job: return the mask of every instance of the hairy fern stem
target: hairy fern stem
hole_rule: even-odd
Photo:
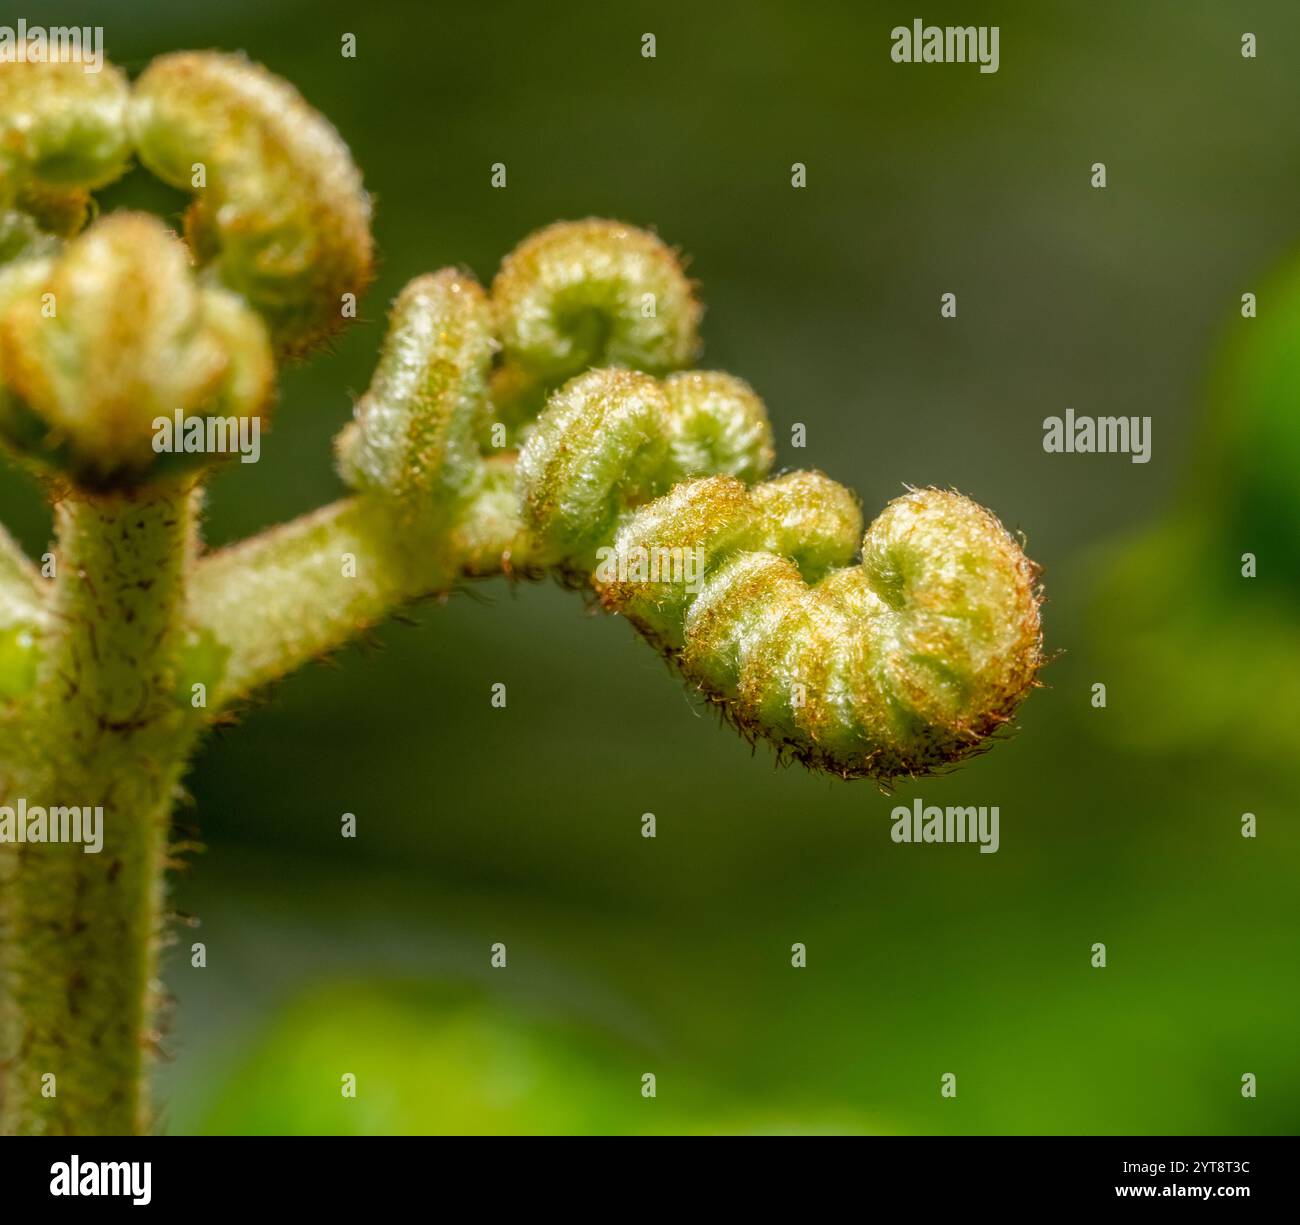
[[[0,789],[7,806],[45,810],[51,834],[57,808],[78,808],[87,834],[98,824],[103,844],[91,854],[89,842],[24,841],[0,843],[0,914],[3,925],[0,1036],[4,1073],[0,1114],[5,1134],[129,1134],[149,1126],[143,1071],[155,1037],[156,973],[169,817],[180,773],[200,723],[175,694],[193,494],[185,487],[98,498],[67,497],[55,507],[59,538],[49,631],[44,637],[31,711],[8,735],[0,763]]]

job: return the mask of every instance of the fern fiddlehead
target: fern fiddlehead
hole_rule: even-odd
[[[524,240],[487,289],[455,269],[416,278],[397,298],[375,376],[335,448],[351,497],[211,556],[202,554],[197,512],[211,451],[154,447],[157,417],[263,421],[271,403],[276,359],[305,356],[338,330],[371,277],[370,202],[342,139],[289,85],[238,56],[186,53],[157,59],[132,86],[110,65],[93,77],[68,64],[0,64],[0,442],[38,470],[55,506],[57,565],[42,579],[6,534],[0,543],[0,798],[77,799],[104,811],[103,858],[61,844],[30,855],[0,846],[0,1127],[8,1131],[126,1131],[150,1125],[143,1089],[171,801],[202,726],[250,691],[339,646],[404,603],[452,588],[464,575],[555,572],[627,618],[750,738],[763,737],[816,769],[885,781],[955,762],[984,745],[1032,686],[1041,659],[1035,569],[993,516],[960,495],[921,489],[895,501],[865,532],[855,496],[817,471],[770,476],[775,452],[765,407],[749,385],[727,374],[687,370],[699,352],[700,303],[677,255],[652,234],[612,221],[558,223]],[[133,156],[168,184],[194,192],[183,243],[148,216],[118,213],[88,225],[92,192],[122,174]],[[65,1079],[57,1099],[44,1099],[35,1086],[53,1068]],[[86,979],[84,967],[110,965],[113,975]]]
[[[0,433],[15,449],[65,473],[81,488],[106,490],[136,485],[145,479],[213,462],[211,453],[154,450],[155,420],[174,415],[261,417],[270,405],[275,371],[262,321],[228,290],[196,284],[184,248],[156,219],[142,214],[120,213],[107,217],[70,242],[57,258],[23,261],[0,280]]]
[[[187,237],[199,261],[264,316],[280,351],[296,357],[311,352],[344,324],[345,295],[359,295],[370,282],[373,260],[369,199],[347,147],[331,124],[304,102],[293,86],[240,56],[187,52],[158,57],[134,84],[130,114],[131,133],[139,160],[165,183],[197,194],[186,218]]]
[[[610,363],[659,374],[684,366],[698,354],[701,307],[676,255],[654,235],[625,224],[591,217],[584,221],[554,223],[524,240],[504,259],[491,289],[506,361],[554,380],[563,380],[593,365]]]
[[[354,487],[377,489],[419,509],[464,498],[482,482],[478,435],[487,409],[487,378],[496,345],[487,295],[472,277],[450,270],[414,279],[403,290],[391,311],[389,332],[372,383],[357,407],[357,422],[341,433],[336,445],[343,477]]]
[[[547,557],[591,571],[603,606],[625,616],[748,735],[768,739],[809,765],[846,777],[916,775],[966,757],[1007,721],[1035,678],[1041,657],[1035,569],[995,517],[964,497],[937,490],[915,490],[893,502],[862,537],[861,511],[849,491],[817,472],[795,472],[751,486],[727,474],[687,480],[669,443],[679,428],[681,405],[645,376],[599,370],[574,381],[553,397],[520,458],[520,489],[526,523]],[[762,472],[762,457],[750,454],[746,467]]]
[[[446,514],[482,491],[490,465],[475,442],[495,408],[487,398],[494,315],[504,357],[497,371],[527,370],[536,388],[582,364],[618,363],[571,378],[550,394],[539,416],[515,421],[520,448],[513,476],[519,526],[512,548],[530,563],[592,584],[604,607],[625,616],[748,736],[765,738],[815,769],[884,781],[949,765],[977,751],[1010,719],[1042,665],[1037,569],[992,514],[957,493],[914,489],[888,507],[864,535],[860,509],[851,492],[817,472],[795,472],[764,482],[774,460],[771,433],[762,401],[741,380],[715,372],[677,372],[660,381],[644,370],[669,371],[696,353],[699,310],[670,251],[651,236],[601,222],[551,226],[505,261],[489,302],[477,284],[450,270],[412,283],[398,300],[375,380],[340,442],[341,471],[354,486],[398,500],[436,490]],[[639,317],[642,301],[670,305],[648,330]],[[511,480],[509,463],[494,468],[499,489]]]
[[[6,63],[0,73],[0,262],[26,252],[51,249],[52,238],[74,234],[85,223],[92,191],[107,185],[127,170],[132,150],[125,123],[130,89],[122,72],[108,63],[100,73],[87,74],[80,63],[55,61],[48,63]]]

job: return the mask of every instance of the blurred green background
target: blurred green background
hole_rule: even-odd
[[[1046,568],[1049,687],[1028,700],[1015,738],[949,776],[880,791],[775,768],[695,704],[629,629],[550,585],[478,584],[377,633],[377,644],[296,676],[203,749],[178,826],[208,847],[174,883],[175,907],[199,925],[178,928],[164,977],[175,998],[159,1080],[162,1126],[171,1132],[685,1131],[1292,1133],[1300,1123],[1297,652],[1300,275],[1285,271],[1300,237],[1300,7],[1275,3],[715,4],[250,2],[154,4],[29,5],[28,22],[102,24],[109,57],[134,73],[169,48],[243,49],[292,81],[342,130],[375,196],[382,267],[361,322],[325,357],[285,373],[279,414],[258,466],[228,468],[210,490],[209,537],[221,545],[338,496],[329,443],[369,379],[387,302],[410,276],[454,262],[490,279],[501,256],[537,225],[595,213],[651,226],[690,255],[707,304],[705,364],[744,374],[768,401],[784,464],[820,467],[860,492],[870,517],[906,483],[955,486],[993,508]],[[919,16],[934,24],[1000,24],[1001,70],[891,64],[888,31]],[[1153,417],[1153,460],[1044,454],[1041,421],[1065,410]],[[924,802],[1000,805],[1002,850],[892,844],[890,808]],[[6,469],[0,513],[36,551],[49,525],[30,481]],[[104,197],[177,215],[182,201],[136,175]],[[1239,317],[1244,291],[1260,293],[1260,319]],[[939,318],[940,293],[958,294],[958,319]],[[1259,552],[1259,578],[1239,578],[1245,550]],[[207,969],[189,967],[190,941],[207,943]],[[358,815],[359,838],[339,838],[341,813]],[[1240,57],[1242,32],[1259,35],[1258,59]],[[1088,186],[1093,161],[1107,163],[1107,189]],[[507,163],[508,188],[490,188],[491,163]],[[508,709],[488,705],[495,681],[509,685]],[[1258,814],[1259,837],[1240,837],[1241,813]],[[1107,944],[1108,968],[1090,967],[1092,943]],[[341,1099],[342,1073],[358,1076],[358,1098]],[[807,425],[807,449],[789,448],[793,423]],[[495,941],[508,945],[507,969],[488,964]],[[808,968],[790,967],[793,942],[807,944]],[[1090,706],[1092,683],[1108,684],[1108,707]],[[658,838],[639,836],[644,812],[657,814]],[[807,188],[789,186],[794,161],[807,164]]]

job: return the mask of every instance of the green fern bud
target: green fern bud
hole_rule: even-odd
[[[187,236],[199,260],[265,316],[279,351],[295,357],[313,350],[343,325],[347,295],[359,296],[371,280],[373,259],[369,200],[346,145],[331,124],[308,105],[291,85],[241,56],[210,53],[178,53],[157,58],[136,82],[129,116],[140,161],[166,183],[198,194],[187,216]]]
[[[206,451],[155,450],[156,420],[175,416],[261,417],[272,395],[274,369],[265,329],[259,319],[226,290],[200,287],[194,280],[185,248],[159,221],[142,214],[117,213],[97,223],[70,244],[58,258],[17,263],[0,278],[0,435],[19,451],[59,469],[84,488],[107,489],[203,465],[217,457]]]
[[[482,479],[479,440],[486,416],[488,371],[496,346],[486,293],[472,278],[451,269],[410,281],[393,305],[388,331],[374,377],[355,410],[356,421],[340,435],[337,446],[341,476],[354,488],[377,490],[416,506],[469,495]]]
[[[701,307],[675,253],[657,237],[643,230],[613,221],[592,219],[549,225],[522,242],[504,261],[491,289],[507,371],[517,367],[516,380],[551,387],[593,366],[623,366],[661,376],[686,365],[698,354]]]
[[[453,268],[412,280],[395,302],[381,356],[371,386],[356,407],[354,424],[341,433],[336,445],[341,476],[353,488],[375,490],[416,507],[432,500],[445,506],[473,495],[484,477],[484,446],[501,449],[492,427],[505,424],[508,444],[539,410],[550,380],[597,359],[659,371],[679,366],[697,347],[698,304],[674,254],[653,235],[612,221],[555,224],[522,244],[503,263],[490,299],[472,278]],[[697,372],[671,379],[653,395],[671,400],[671,461],[660,477],[726,470],[753,480],[770,466],[773,451],[770,427],[761,403],[744,382],[727,375]]]
[[[130,92],[124,75],[107,62],[98,73],[86,73],[81,62],[0,62],[0,205],[13,208],[25,190],[79,195],[112,182],[126,170],[132,152],[125,116]]]
[[[595,371],[572,380],[553,396],[518,459],[523,519],[541,544],[541,557],[548,562],[591,570],[596,548],[612,535],[620,513],[631,503],[651,497],[660,487],[669,464],[670,403],[658,381],[637,371]]]
[[[752,487],[727,474],[673,484],[673,406],[661,387],[647,376],[623,371],[593,371],[554,394],[518,460],[523,521],[541,543],[542,556],[565,569],[594,571],[594,585],[605,608],[623,614],[747,735],[764,737],[809,765],[846,777],[892,778],[925,773],[973,754],[1006,723],[1033,684],[1042,661],[1037,569],[993,515],[961,495],[932,489],[913,491],[891,503],[863,536],[861,514],[853,494],[819,473],[798,472]],[[760,442],[753,467],[764,469]]]
[[[721,372],[690,371],[670,375],[662,384],[669,401],[671,430],[669,442],[673,468],[679,479],[702,473],[730,474],[752,483],[768,473],[776,456],[770,424],[764,404],[745,381]]]

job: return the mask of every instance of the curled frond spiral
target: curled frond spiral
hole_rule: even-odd
[[[370,282],[373,259],[369,200],[348,150],[332,124],[308,105],[291,85],[241,56],[186,52],[158,57],[134,84],[130,123],[140,161],[167,184],[197,193],[187,217],[186,231],[198,259],[266,317],[279,350],[294,356],[313,350],[343,325],[344,294],[359,295]]]
[[[698,350],[699,304],[674,252],[649,232],[611,221],[592,219],[554,224],[526,240],[506,258],[489,294],[468,274],[451,268],[411,280],[392,306],[387,333],[371,385],[356,406],[355,422],[339,436],[336,447],[341,475],[354,489],[379,491],[412,506],[454,507],[487,483],[498,484],[488,435],[494,422],[508,427],[508,443],[518,443],[531,431],[548,389],[597,363],[667,373],[685,364]],[[771,432],[760,404],[735,437],[723,432],[705,407],[686,419],[676,444],[681,465],[727,463],[728,452],[753,444],[771,459]],[[702,404],[736,384],[728,376],[693,374],[670,393]],[[695,471],[733,471],[730,467],[703,466]]]
[[[511,423],[534,416],[544,404],[546,394],[568,379],[592,367],[621,366],[661,375],[687,366],[701,350],[698,331],[702,308],[675,252],[652,233],[614,221],[592,218],[581,221],[555,223],[531,235],[506,257],[492,285],[492,298],[503,355],[492,386],[499,416]]]
[[[0,385],[0,441],[96,492],[124,488],[212,462],[201,447],[154,448],[153,422],[174,413],[241,430],[265,413],[273,391],[274,355],[300,356],[326,341],[342,324],[372,275],[370,203],[348,149],[331,124],[308,106],[292,86],[239,55],[179,53],[155,59],[133,86],[111,63],[92,73],[75,61],[0,63]],[[186,220],[188,249],[149,216],[111,214],[82,231],[92,213],[90,194],[125,172],[133,154],[163,181],[196,194]]]
[[[479,435],[486,411],[488,370],[497,346],[487,296],[473,278],[451,269],[408,282],[391,310],[388,334],[370,387],[357,405],[356,422],[341,434],[336,447],[343,476],[353,487],[378,489],[418,507],[464,496],[475,488],[481,477]]]
[[[672,453],[682,408],[648,375],[596,370],[573,381],[554,395],[519,459],[519,483],[524,519],[546,559],[563,568],[590,571],[603,606],[624,615],[749,736],[766,738],[810,765],[845,777],[919,775],[969,756],[1008,720],[1036,678],[1042,660],[1036,568],[993,515],[962,495],[933,489],[915,490],[892,502],[862,537],[861,514],[851,493],[818,472],[795,472],[752,486],[728,474],[686,480]]]
[[[447,271],[412,282],[398,299],[376,375],[339,447],[343,473],[357,488],[456,514],[468,504],[502,518],[508,493],[515,498],[517,552],[534,568],[550,567],[573,584],[591,583],[604,607],[626,617],[748,736],[764,738],[816,769],[883,780],[926,773],[972,755],[1006,724],[1035,681],[1042,661],[1037,568],[992,514],[959,493],[915,489],[890,504],[866,532],[855,495],[819,472],[792,472],[767,481],[775,452],[765,407],[747,383],[723,373],[673,370],[695,353],[699,309],[672,253],[651,236],[623,226],[589,221],[550,227],[508,256],[488,298],[466,274]],[[572,376],[551,392],[539,417],[525,411],[516,418],[519,457],[482,455],[484,422],[502,416],[501,391],[518,407],[521,384],[537,389],[592,362],[594,354],[609,366]],[[672,309],[652,321],[638,314],[643,295]]]
[[[0,274],[0,438],[20,453],[59,470],[83,487],[97,489],[125,486],[213,461],[214,454],[155,451],[155,421],[177,412],[201,417],[261,416],[271,400],[274,369],[264,325],[232,292],[196,283],[185,247],[158,221],[145,214],[116,213],[97,222],[54,257],[18,261]]]
[[[99,72],[87,73],[80,62],[0,62],[0,263],[35,248],[49,250],[51,237],[75,233],[82,225],[89,209],[89,193],[117,179],[127,168],[132,152],[125,119],[130,89],[121,71],[106,63]]]
[[[697,355],[700,308],[675,254],[653,234],[601,218],[553,224],[526,239],[504,261],[491,289],[507,360],[552,379],[565,379],[593,365],[622,365],[660,375],[680,367]]]

